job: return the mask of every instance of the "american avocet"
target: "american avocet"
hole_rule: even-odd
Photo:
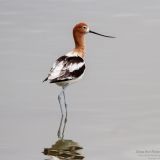
[[[115,38],[115,37],[103,35],[93,31],[91,31],[86,23],[78,23],[80,24],[76,24],[73,29],[73,36],[75,43],[75,47],[73,50],[58,58],[51,68],[50,72],[47,77],[43,82],[49,80],[51,84],[52,83],[55,83],[63,88],[62,89],[62,90],[58,96],[58,99],[62,116],[60,126],[58,132],[58,136],[60,139],[60,134],[61,126],[63,119],[63,113],[61,99],[62,94],[63,94],[65,110],[66,112],[65,123],[66,125],[67,117],[67,106],[65,94],[65,90],[68,85],[81,79],[84,73],[85,67],[84,57],[85,53],[85,48],[84,37],[86,33],[91,33],[96,34],[100,36],[111,38]],[[62,139],[64,135],[65,124],[63,130],[62,135]]]

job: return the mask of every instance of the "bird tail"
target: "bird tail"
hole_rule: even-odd
[[[48,77],[47,77],[42,81],[44,82],[48,80]]]

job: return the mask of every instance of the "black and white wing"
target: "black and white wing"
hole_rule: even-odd
[[[84,61],[81,57],[77,56],[71,56],[73,57],[65,56],[65,55],[61,57],[56,60],[56,62],[51,69],[49,74],[47,78],[44,81],[50,80],[50,83],[54,83],[58,82],[65,81],[73,80],[78,78],[83,74],[85,69],[85,65]]]

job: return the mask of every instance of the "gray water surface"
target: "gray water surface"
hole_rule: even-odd
[[[147,154],[142,157],[136,153],[140,150],[160,150],[160,76],[159,72],[160,66],[160,1],[154,0],[123,0],[115,1],[103,0],[99,1],[93,0],[71,0],[67,1],[63,0],[0,0],[0,73],[1,77],[0,90],[0,159],[5,160],[13,159],[14,160],[40,160],[45,158],[41,151],[57,141],[57,131],[60,119],[60,112],[57,99],[57,96],[61,89],[55,85],[47,84],[42,84],[42,82],[56,58],[71,50],[74,46],[72,38],[72,27],[77,23],[83,21],[89,24],[90,28],[95,31],[118,37],[115,39],[108,39],[90,34],[86,35],[87,49],[85,60],[87,69],[83,80],[71,86],[66,89],[69,115],[65,135],[65,139],[71,139],[79,143],[84,148],[83,153],[87,160],[144,160],[148,160]]]

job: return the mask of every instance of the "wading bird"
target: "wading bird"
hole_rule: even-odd
[[[63,138],[64,136],[65,125],[67,121],[67,106],[65,92],[66,87],[70,85],[72,83],[77,81],[82,78],[83,75],[85,70],[85,64],[84,60],[85,50],[85,45],[84,41],[85,35],[88,33],[92,33],[101,36],[111,38],[115,38],[115,37],[103,35],[96,32],[90,30],[88,25],[85,23],[79,23],[75,25],[73,29],[73,36],[75,44],[75,48],[73,50],[58,58],[51,68],[47,78],[45,78],[43,82],[49,80],[50,83],[54,83],[62,87],[62,90],[58,96],[59,106],[60,104],[61,116],[61,120],[58,132],[57,134],[59,138]],[[66,116],[65,117],[63,131],[61,137],[61,127],[63,119],[63,110],[62,108],[61,97],[63,94],[65,110]]]

